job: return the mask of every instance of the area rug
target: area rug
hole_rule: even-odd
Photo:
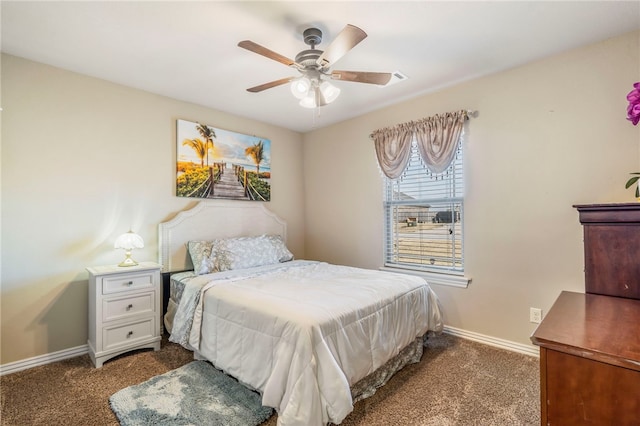
[[[116,415],[122,426],[155,425],[191,425],[256,426],[270,417],[274,411],[270,408],[261,406],[261,395],[250,390],[204,361],[194,361],[181,367],[150,379],[140,384],[128,387],[117,392],[109,398],[111,408]]]

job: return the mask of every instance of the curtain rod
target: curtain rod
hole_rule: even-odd
[[[468,119],[472,117],[474,118],[477,117],[478,113],[478,111],[476,110],[465,110],[467,118]],[[412,123],[414,121],[410,121],[410,122],[403,123],[392,126],[390,127],[400,126]],[[373,139],[373,134],[372,132],[369,136],[370,139]]]

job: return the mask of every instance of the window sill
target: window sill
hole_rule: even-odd
[[[428,284],[451,286],[461,288],[467,288],[472,279],[462,275],[443,273],[439,273],[392,267],[384,267],[378,268],[383,271],[413,275],[424,278]]]

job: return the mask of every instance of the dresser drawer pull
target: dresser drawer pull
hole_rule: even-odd
[[[126,308],[127,311],[131,310],[133,307],[132,303],[131,305],[130,303]]]
[[[133,335],[133,331],[130,331],[128,332],[126,337],[129,338]]]
[[[133,285],[133,281],[129,281],[124,284],[127,286],[131,286]]]

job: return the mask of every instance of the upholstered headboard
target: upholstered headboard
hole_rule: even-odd
[[[201,202],[191,209],[179,212],[175,217],[168,221],[159,224],[159,262],[162,266],[163,272],[168,272],[188,270],[193,268],[187,250],[187,242],[191,240],[207,240],[243,236],[255,236],[266,234],[281,235],[286,243],[286,223],[275,214],[267,209],[263,203],[247,201],[216,200]]]

